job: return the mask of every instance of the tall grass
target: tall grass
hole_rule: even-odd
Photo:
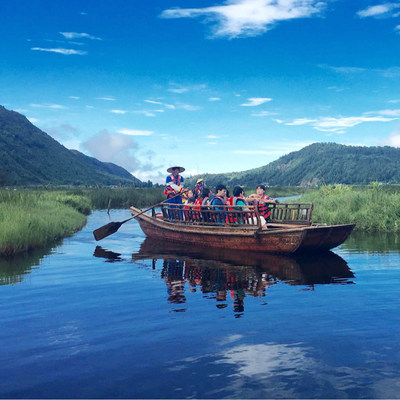
[[[400,195],[399,191],[389,191],[375,182],[368,187],[360,188],[353,188],[350,186],[340,185],[334,186],[330,185],[323,187],[316,191],[304,195],[298,200],[301,202],[314,202],[313,222],[332,224],[352,223],[356,223],[356,229],[360,231],[371,232],[400,232]]]
[[[44,246],[58,239],[71,235],[86,224],[86,215],[90,214],[91,206],[90,202],[86,197],[57,192],[23,191],[13,191],[1,190],[0,195],[0,255],[9,256],[32,249]]]
[[[124,208],[128,208],[131,206],[139,207],[150,206],[165,200],[162,188],[144,188],[126,189],[120,188],[116,189],[106,188],[101,188],[99,189],[75,189],[68,191],[68,193],[82,195],[90,199],[93,209]]]

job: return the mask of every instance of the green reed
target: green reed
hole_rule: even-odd
[[[115,189],[107,188],[100,188],[98,189],[74,189],[67,192],[69,193],[82,195],[90,199],[93,209],[125,208],[129,208],[130,206],[141,207],[150,206],[165,200],[165,196],[163,194],[163,188],[134,188],[130,189],[120,188]]]
[[[57,191],[52,192],[42,191],[28,191],[18,190],[14,191],[0,190],[0,256],[11,256],[18,253],[44,246],[58,239],[71,235],[85,225],[87,216],[91,210],[90,201],[85,197]]]
[[[343,185],[332,186],[332,185],[325,186],[316,191],[304,195],[298,200],[301,202],[314,202],[313,218],[313,222],[332,224],[352,223],[356,223],[356,229],[360,231],[371,232],[400,232],[400,191],[392,189],[391,190],[378,184],[377,182],[373,182],[370,186],[364,187],[354,187]]]

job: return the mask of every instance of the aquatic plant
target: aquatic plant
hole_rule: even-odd
[[[305,202],[314,202],[313,222],[332,224],[351,223],[356,223],[356,230],[371,232],[377,231],[384,232],[400,232],[400,191],[389,191],[382,189],[382,186],[374,182],[370,186],[359,187],[355,188],[350,186],[342,185],[329,185],[318,190],[302,196],[298,201]]]
[[[71,235],[86,224],[86,216],[90,211],[90,203],[87,198],[62,194],[58,192],[16,190],[16,191],[0,190],[0,255],[9,256],[32,249],[42,247],[58,239]]]

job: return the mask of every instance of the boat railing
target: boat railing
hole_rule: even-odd
[[[239,224],[246,228],[262,227],[262,220],[256,206],[209,206],[180,205],[176,204],[165,203],[161,205],[161,215],[159,215],[164,221],[197,225],[218,226],[230,226]],[[311,225],[312,207],[312,203],[280,203],[274,204],[270,203],[269,207],[271,214],[267,221],[271,223],[288,224]],[[153,210],[153,217],[157,216],[155,210]]]
[[[271,214],[268,222],[275,223],[299,224],[312,225],[312,219],[313,203],[278,203],[274,204],[270,203],[269,207]]]

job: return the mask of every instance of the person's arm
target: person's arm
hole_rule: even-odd
[[[169,176],[167,176],[166,181],[167,186],[171,187],[176,193],[180,193],[184,190],[183,186],[179,186],[174,183],[173,182],[171,177]],[[183,182],[183,177],[182,180],[181,182]]]

